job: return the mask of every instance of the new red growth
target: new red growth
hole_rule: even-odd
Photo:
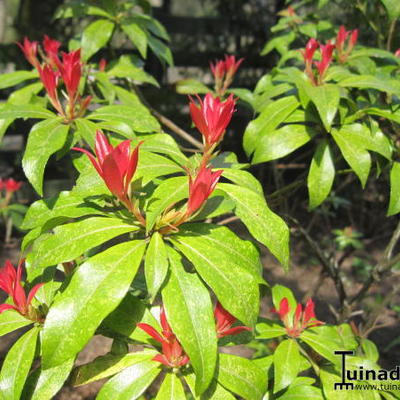
[[[216,323],[217,337],[220,338],[224,337],[228,335],[235,335],[240,333],[244,331],[251,331],[251,328],[244,326],[236,326],[232,327],[236,320],[236,318],[230,314],[227,310],[226,311],[218,301],[217,303],[214,312]]]

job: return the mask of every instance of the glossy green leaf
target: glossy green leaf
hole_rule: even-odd
[[[390,20],[393,20],[391,21],[398,19],[400,16],[400,4],[398,1],[394,0],[381,0],[386,9]]]
[[[62,225],[55,228],[54,233],[49,235],[34,246],[32,269],[37,271],[39,275],[44,267],[76,259],[92,248],[97,246],[119,235],[137,230],[137,226],[128,224],[117,218],[92,217],[78,222]]]
[[[129,38],[138,50],[140,54],[143,58],[146,58],[147,52],[147,35],[145,31],[141,27],[139,24],[137,24],[133,18],[124,18],[121,22],[121,28]]]
[[[2,366],[0,374],[0,393],[3,400],[20,400],[24,384],[29,372],[34,356],[39,332],[39,328],[33,328],[27,332],[17,340],[7,354]]]
[[[151,301],[153,301],[165,279],[167,274],[169,265],[168,261],[166,248],[162,236],[156,231],[152,236],[146,252],[145,263],[145,273],[147,289],[150,296]]]
[[[151,49],[159,59],[166,62],[169,66],[173,66],[173,57],[171,51],[167,45],[165,44],[160,40],[152,36],[148,36],[148,45],[149,45]]]
[[[297,306],[297,302],[294,296],[292,291],[288,288],[284,286],[280,285],[274,285],[272,289],[272,299],[274,307],[274,308],[278,310],[280,308],[280,304],[283,298],[287,298],[289,303],[289,315],[293,315]]]
[[[147,308],[145,303],[139,299],[135,297],[129,292],[115,310],[110,314],[107,317],[103,322],[101,328],[106,335],[111,330],[112,334],[116,333],[130,338],[130,339],[144,343],[147,342],[151,343],[147,334],[141,329],[135,326],[140,322],[146,323],[157,328],[159,324],[158,322],[151,312],[151,310]]]
[[[180,94],[205,94],[210,92],[210,88],[209,88],[201,82],[195,79],[184,79],[177,81],[175,84],[176,92]]]
[[[295,379],[300,371],[300,357],[299,348],[297,342],[293,339],[286,339],[279,344],[274,353],[274,394],[285,388],[289,386]]]
[[[184,378],[195,400],[235,400],[235,396],[218,383],[216,379],[213,379],[208,389],[201,395],[197,396],[195,392],[195,373],[185,373]]]
[[[242,186],[252,190],[261,195],[264,195],[263,189],[261,184],[250,172],[237,169],[229,168],[225,168],[223,171],[222,176],[228,179],[232,182],[240,186]]]
[[[146,135],[145,140],[141,147],[141,149],[152,152],[157,153],[168,156],[179,164],[185,166],[188,162],[188,158],[180,151],[179,147],[175,141],[169,134],[161,133],[162,134]]]
[[[146,213],[146,230],[150,231],[153,227],[157,219],[161,214],[168,207],[188,197],[189,193],[188,184],[188,178],[183,176],[179,176],[177,177],[173,177],[164,181],[158,186],[154,192]]]
[[[335,337],[324,335],[319,335],[317,329],[311,330],[307,330],[302,333],[300,338],[319,354],[328,360],[334,363],[340,363],[340,357],[334,354],[334,351],[343,349],[338,344],[337,338]]]
[[[0,119],[0,146],[1,144],[2,139],[6,132],[8,128],[12,123],[15,120],[13,119]]]
[[[52,120],[56,118],[56,115],[50,111],[42,107],[37,105],[27,104],[20,105],[8,104],[0,106],[0,119],[13,119],[22,118],[45,119],[50,119]]]
[[[263,319],[262,321],[257,324],[256,328],[257,334],[257,338],[262,339],[269,339],[281,336],[286,334],[286,331],[284,327],[275,322],[266,320]]]
[[[75,386],[84,385],[116,374],[128,367],[143,361],[149,361],[157,354],[155,351],[147,349],[139,352],[123,354],[124,355],[107,354],[103,356],[99,356],[90,363],[81,365],[75,368],[72,375],[71,383]]]
[[[91,120],[112,121],[117,121],[122,122],[131,127],[134,131],[146,133],[156,132],[160,131],[160,126],[158,122],[150,113],[147,109],[133,107],[125,105],[111,105],[107,106],[104,106],[97,109],[87,117]],[[0,118],[1,116],[1,110],[0,112]]]
[[[172,160],[170,158],[164,157],[160,155],[145,151],[141,151],[139,155],[139,163],[135,175],[134,179],[144,178],[142,184],[145,185],[156,177],[168,175],[178,173],[178,172],[183,173],[183,168]]]
[[[55,300],[46,318],[43,332],[42,345],[43,365],[46,369],[53,367],[75,356],[85,345],[90,339],[101,322],[121,301],[127,292],[141,262],[145,246],[143,241],[130,241],[112,247],[88,260],[77,269],[67,287]]]
[[[42,226],[48,221],[59,217],[76,218],[86,215],[95,214],[104,214],[100,207],[95,203],[86,202],[81,197],[74,195],[70,192],[62,191],[57,196],[50,198],[37,201],[30,206],[23,222],[22,229],[32,229],[36,227]]]
[[[88,143],[91,148],[94,148],[96,133],[96,132],[99,128],[96,124],[91,121],[88,120],[83,118],[79,118],[75,120],[76,128],[77,128],[76,133],[80,136]]]
[[[164,378],[156,397],[155,400],[186,400],[186,396],[181,382],[179,378],[173,373],[167,373]]]
[[[98,19],[87,26],[83,31],[81,42],[82,52],[82,56],[86,61],[94,54],[107,44],[111,37],[115,26],[113,22],[109,20],[105,19]]]
[[[236,204],[235,214],[240,218],[254,238],[266,246],[285,268],[288,268],[289,258],[289,230],[285,222],[276,214],[270,210],[263,196],[247,188],[242,187],[230,184],[221,183],[217,187],[224,191]]]
[[[365,144],[360,136],[357,129],[353,129],[353,125],[345,125],[339,130],[333,129],[331,133],[343,156],[347,163],[348,163],[360,180],[363,188],[365,186],[370,171],[371,163],[371,157],[369,153],[366,149]]]
[[[37,78],[38,74],[36,70],[31,70],[33,71],[17,71],[9,73],[4,73],[0,75],[0,90],[6,88],[16,85],[29,79]]]
[[[217,356],[217,340],[213,310],[210,296],[208,291],[204,285],[195,273],[189,273],[185,271],[182,264],[180,255],[170,248],[168,254],[170,262],[170,273],[169,278],[162,292],[163,303],[166,311],[168,321],[172,329],[188,355],[192,366],[196,375],[196,393],[201,394],[207,389],[213,377],[215,369]]]
[[[394,215],[400,212],[400,162],[394,161],[391,169],[390,176],[390,200],[387,215],[390,216]]]
[[[112,378],[105,384],[97,395],[96,400],[133,400],[138,399],[159,374],[161,371],[159,362],[145,360],[137,363],[125,369],[120,373]]]
[[[374,89],[392,94],[400,93],[400,81],[393,79],[382,79],[378,76],[362,75],[355,75],[342,80],[338,84],[342,87],[353,87],[361,89]]]
[[[294,125],[287,125],[279,129],[267,132],[260,137],[252,159],[252,163],[255,164],[269,161],[281,158],[291,153],[310,141],[315,134],[315,131],[311,128],[305,125],[296,124]]]
[[[33,323],[21,315],[17,312],[13,310],[8,310],[0,313],[0,336],[1,336],[25,326]]]
[[[290,386],[287,391],[285,391],[282,395],[277,398],[277,400],[305,400],[303,399],[312,400],[323,400],[325,399],[320,389],[316,387],[308,385],[297,385],[295,386]]]
[[[34,391],[30,400],[39,400],[52,399],[61,388],[64,383],[67,379],[72,368],[74,363],[74,359],[71,359],[55,367],[47,369],[40,370],[40,374],[37,382],[35,386]]]
[[[280,99],[269,104],[265,107],[257,118],[250,122],[245,131],[243,141],[243,146],[248,156],[258,147],[261,137],[267,135],[276,130],[276,129],[299,105],[298,100],[293,96],[288,96]]]
[[[307,93],[311,100],[314,104],[316,108],[326,130],[329,132],[334,119],[338,109],[340,97],[340,90],[337,85],[329,84],[325,84],[320,86],[306,86]]]
[[[246,269],[246,263],[242,267],[240,261],[235,260],[237,253],[233,257],[229,251],[229,246],[224,248],[218,249],[221,238],[217,236],[218,240],[214,238],[204,238],[200,235],[194,235],[189,233],[185,235],[175,235],[173,238],[174,245],[191,261],[202,278],[214,292],[221,303],[230,313],[247,325],[253,326],[259,311],[259,294],[258,285],[259,281],[254,276],[254,269],[250,271]],[[209,251],[212,245],[213,251]]]
[[[265,373],[253,363],[249,360],[241,357],[227,354],[220,354],[219,357],[218,382],[224,387],[247,400],[261,400],[267,389],[267,377]]]
[[[333,160],[333,156],[328,141],[324,140],[319,143],[312,160],[307,180],[307,184],[308,188],[310,209],[314,209],[322,203],[330,193],[335,175],[335,168]]]
[[[29,134],[28,140],[22,162],[22,164],[25,174],[32,185],[39,194],[42,195],[43,177],[46,164],[50,156],[62,148],[66,142],[69,129],[68,125],[63,125],[60,118],[53,119],[45,120],[33,126]]]

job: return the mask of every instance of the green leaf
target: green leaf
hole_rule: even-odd
[[[0,392],[3,399],[12,400],[20,400],[24,384],[29,372],[35,354],[37,339],[39,332],[39,328],[33,328],[20,337],[16,343],[12,347],[7,354],[2,366],[0,374]]]
[[[224,354],[220,353],[219,357],[218,382],[227,389],[242,397],[246,400],[261,400],[267,389],[267,376],[264,372],[248,359],[228,354]]]
[[[139,161],[137,169],[135,175],[135,179],[143,178],[143,185],[145,185],[156,177],[172,174],[179,172],[183,173],[183,168],[176,163],[170,159],[150,152],[144,151],[140,151],[139,156]]]
[[[63,147],[67,139],[69,128],[69,126],[61,123],[61,119],[57,118],[42,121],[33,126],[30,132],[22,162],[22,165],[26,176],[38,194],[42,196],[43,192],[43,178],[45,167],[51,155],[55,153]]]
[[[177,177],[173,177],[164,181],[157,187],[152,196],[152,199],[146,212],[146,230],[149,232],[153,227],[157,219],[166,208],[188,197],[189,192],[188,185],[188,178],[183,176],[179,176]]]
[[[289,230],[285,222],[276,214],[270,210],[263,196],[247,188],[242,187],[230,184],[220,183],[218,188],[224,191],[236,204],[235,214],[240,218],[254,238],[266,246],[285,268],[288,268],[289,258]]]
[[[162,236],[156,231],[152,236],[146,252],[145,263],[145,275],[147,288],[151,301],[153,301],[164,281],[168,272],[168,265],[169,267],[166,248]]]
[[[244,148],[248,156],[255,151],[259,144],[260,139],[265,135],[267,135],[276,129],[292,112],[298,108],[299,104],[295,96],[287,96],[270,103],[264,108],[259,116],[254,120],[250,122],[245,131],[243,141]]]
[[[93,335],[103,319],[116,308],[127,292],[141,262],[145,246],[143,241],[130,241],[112,247],[88,260],[77,269],[67,287],[55,300],[46,318],[42,339],[42,355],[44,368],[50,368],[58,365],[75,356],[85,345]]]
[[[154,37],[150,36],[148,36],[148,43],[151,49],[159,59],[165,61],[169,66],[173,66],[173,59],[171,51],[167,45],[166,45],[160,40]]]
[[[182,153],[174,139],[168,134],[160,133],[161,134],[146,135],[144,142],[141,147],[142,150],[144,150],[168,156],[179,164],[185,166],[188,162],[188,158]]]
[[[142,29],[140,25],[135,22],[135,19],[131,18],[124,18],[121,22],[121,27],[122,29],[128,37],[138,50],[141,56],[146,60],[147,50],[147,36],[146,32]]]
[[[224,168],[222,175],[223,176],[228,179],[237,185],[245,187],[263,196],[264,195],[262,185],[250,172],[231,168]]]
[[[27,104],[19,105],[9,104],[5,104],[0,107],[0,119],[13,119],[22,118],[45,119],[49,119],[53,120],[58,117],[50,111],[42,107],[37,105]]]
[[[79,118],[75,120],[76,128],[76,133],[82,137],[89,145],[92,148],[94,148],[95,142],[96,132],[99,128],[96,124],[86,119],[80,118]]]
[[[334,119],[338,109],[340,97],[340,90],[337,85],[329,84],[323,84],[325,85],[318,86],[306,85],[305,87],[308,95],[316,107],[325,128],[329,132]]]
[[[365,141],[363,141],[363,137],[358,134],[358,129],[353,127],[355,125],[343,125],[340,130],[333,129],[331,133],[344,158],[359,178],[361,182],[362,187],[365,187],[366,181],[367,181],[371,165],[371,157],[365,146]]]
[[[25,326],[32,324],[32,321],[27,319],[14,310],[8,310],[0,313],[0,336],[1,336]]]
[[[323,400],[325,399],[320,389],[316,387],[308,385],[294,385],[296,386],[291,386],[285,391],[283,395],[280,396],[276,399],[283,400],[305,400],[303,399],[312,400]]]
[[[107,44],[111,37],[114,29],[115,25],[112,21],[105,19],[98,19],[90,24],[84,29],[81,40],[82,54],[83,59],[87,60],[94,54]]]
[[[122,122],[131,127],[134,131],[139,132],[147,133],[160,131],[160,126],[158,122],[150,113],[147,109],[139,109],[131,106],[121,105],[111,105],[98,108],[88,116],[88,119],[108,121],[117,121]],[[1,118],[1,111],[0,116]]]
[[[186,396],[181,382],[179,378],[173,373],[167,373],[164,378],[157,395],[155,400],[186,400]]]
[[[50,235],[40,242],[34,249],[34,262],[32,268],[37,269],[64,262],[73,260],[80,256],[92,248],[97,246],[119,235],[137,230],[137,226],[126,224],[122,220],[115,218],[93,217],[81,221],[60,226],[54,229],[54,234]]]
[[[333,183],[335,175],[335,170],[332,153],[327,140],[324,140],[319,143],[312,160],[307,180],[307,184],[309,193],[309,199],[310,209],[313,209],[320,205],[330,193]]]
[[[344,87],[353,87],[361,89],[374,89],[392,94],[400,93],[400,81],[393,79],[381,79],[380,77],[367,75],[354,75],[338,82],[339,86]]]
[[[314,350],[319,354],[325,358],[333,363],[340,363],[340,357],[334,354],[335,351],[342,348],[338,342],[339,337],[317,334],[324,331],[313,329],[313,331],[309,330],[303,332],[300,337],[302,341],[306,343]]]
[[[275,381],[274,386],[274,394],[285,388],[289,386],[295,379],[300,371],[300,357],[299,348],[297,342],[293,339],[288,339],[281,342],[276,349],[274,353],[274,377]]]
[[[281,300],[284,298],[287,298],[289,303],[289,316],[295,315],[294,314],[295,310],[297,306],[297,302],[294,296],[292,291],[288,288],[284,286],[278,284],[273,286],[272,291],[272,299],[274,307],[278,310],[280,307]]]
[[[143,361],[150,361],[158,352],[148,349],[139,352],[131,353],[121,355],[107,354],[103,356],[99,356],[90,363],[81,365],[75,368],[72,375],[71,383],[75,386],[85,385],[92,382],[109,377],[118,373],[126,368]]]
[[[201,82],[195,79],[183,79],[176,82],[175,83],[175,88],[177,93],[182,94],[205,94],[210,92],[211,90],[205,85]]]
[[[159,374],[161,371],[159,367],[160,365],[158,362],[145,360],[137,363],[125,369],[120,373],[112,378],[105,384],[97,395],[96,400],[134,400],[139,398]]]
[[[260,137],[252,159],[252,163],[255,164],[269,161],[281,158],[293,152],[311,140],[316,133],[313,129],[305,125],[294,124],[292,125],[287,125],[279,129],[266,132]]]
[[[253,266],[251,272],[241,265],[239,261],[235,260],[237,253],[233,258],[227,249],[218,249],[220,239],[217,235],[218,241],[213,236],[209,239],[203,238],[201,234],[195,235],[187,234],[182,234],[174,235],[171,239],[176,247],[191,261],[202,278],[214,292],[221,303],[230,313],[247,325],[253,326],[257,317],[259,309],[259,295],[258,286],[259,280],[254,277]],[[213,251],[210,251],[210,246],[212,246]]]
[[[60,389],[68,377],[74,363],[74,359],[71,359],[55,367],[47,369],[40,370],[40,374],[37,382],[35,386],[34,391],[30,400],[37,400],[52,399]]]
[[[139,82],[149,83],[159,88],[158,82],[151,75],[144,71],[142,67],[139,67],[135,56],[122,55],[114,65],[107,71],[107,75],[111,77],[123,78],[127,78]],[[129,92],[125,89],[118,86],[114,86],[114,90],[117,92],[120,99],[123,103],[130,105],[126,102],[127,98],[126,93],[130,93],[130,97],[135,96],[134,92]],[[146,107],[137,99],[136,103],[139,103],[142,108]],[[121,97],[121,92],[125,93],[124,100]]]
[[[95,202],[87,203],[82,197],[75,195],[71,192],[65,191],[61,191],[57,196],[46,199],[35,201],[29,208],[22,225],[22,229],[31,229],[44,226],[47,222],[53,219],[62,217],[67,218],[76,218],[92,214],[103,214],[99,207]]]
[[[269,339],[281,336],[286,334],[286,330],[280,325],[272,321],[264,320],[263,318],[262,322],[258,323],[256,327],[257,333],[257,338],[262,339]]]
[[[394,0],[381,0],[381,1],[385,7],[390,20],[392,21],[398,19],[400,16],[400,4],[398,1]]]
[[[233,394],[225,389],[224,387],[219,384],[215,378],[214,378],[209,387],[201,396],[197,396],[195,392],[195,377],[194,373],[185,373],[184,378],[195,400],[236,400]]]
[[[210,384],[214,374],[217,356],[217,340],[213,310],[210,296],[208,291],[196,274],[192,273],[188,273],[184,270],[179,254],[169,248],[170,269],[171,273],[167,282],[162,292],[162,296],[169,324],[188,355],[196,375],[196,393],[200,394],[204,392]]]
[[[387,215],[390,216],[394,215],[400,212],[400,162],[395,161],[393,164],[390,175],[390,200]]]
[[[17,71],[9,73],[4,73],[0,75],[0,90],[6,88],[14,86],[29,79],[31,79],[38,78],[38,74],[36,70],[31,70],[33,71]]]

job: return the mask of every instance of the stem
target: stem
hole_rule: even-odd
[[[389,51],[391,51],[392,43],[395,30],[395,26],[397,21],[397,19],[394,19],[391,23],[389,28],[387,41],[386,45],[386,49]]]

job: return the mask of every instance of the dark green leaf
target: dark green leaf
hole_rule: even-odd
[[[167,45],[166,45],[160,40],[154,37],[150,36],[148,36],[148,43],[151,49],[159,59],[166,62],[169,66],[173,66],[173,59],[171,51]]]
[[[143,241],[130,241],[112,247],[88,260],[77,269],[67,287],[55,300],[46,318],[42,339],[42,347],[43,367],[48,368],[56,366],[75,356],[85,345],[93,335],[103,319],[119,304],[127,292],[141,262],[145,246]]]
[[[8,352],[1,369],[0,376],[0,392],[4,400],[20,400],[24,384],[29,372],[35,353],[39,329],[35,327],[28,331],[21,337],[17,341]]]
[[[168,271],[168,261],[166,248],[162,236],[156,231],[152,236],[146,252],[145,263],[145,273],[147,289],[150,296],[151,301],[153,301],[165,279]]]
[[[217,339],[212,305],[210,296],[208,291],[196,274],[192,273],[187,273],[184,269],[178,253],[169,248],[170,269],[171,273],[167,282],[162,292],[162,296],[169,324],[188,355],[196,375],[196,392],[199,394],[203,393],[209,385],[213,377],[215,369],[217,354]]]
[[[313,209],[320,205],[330,193],[335,175],[335,170],[332,153],[327,140],[324,140],[319,143],[312,160],[308,176],[307,183],[309,194],[309,200],[310,208]]]
[[[86,27],[83,32],[82,37],[81,43],[82,49],[82,55],[85,61],[87,60],[94,54],[107,44],[111,37],[115,26],[113,22],[109,20],[105,19],[100,19],[93,22]]]
[[[98,400],[133,400],[138,399],[159,374],[161,371],[158,362],[145,360],[137,363],[125,369],[120,373],[109,380],[102,388],[96,398]]]
[[[388,210],[387,215],[390,216],[394,215],[400,212],[400,162],[394,162],[391,170],[390,177],[390,201]]]
[[[61,124],[61,119],[57,118],[57,119],[44,120],[33,126],[29,134],[28,140],[22,162],[22,165],[26,176],[39,195],[43,194],[42,190],[44,170],[50,156],[62,148],[66,142],[69,129],[68,125]]]
[[[227,389],[241,396],[246,400],[261,400],[267,389],[267,377],[265,373],[253,363],[249,360],[241,357],[227,354],[220,354],[219,357],[218,382]]]
[[[260,137],[252,159],[253,164],[274,160],[286,156],[310,141],[316,132],[311,128],[304,125],[294,124],[292,125],[287,125],[277,130],[266,132]]]
[[[281,342],[276,349],[274,353],[274,377],[275,381],[274,386],[274,394],[285,388],[289,386],[295,379],[300,371],[300,357],[299,348],[297,342],[293,339],[288,339]]]
[[[281,263],[286,268],[288,267],[289,257],[289,229],[283,220],[269,209],[264,197],[250,189],[230,184],[218,184],[218,187],[226,193],[236,204],[235,214],[239,217],[246,226],[249,231],[256,239],[269,248],[272,253]]]

